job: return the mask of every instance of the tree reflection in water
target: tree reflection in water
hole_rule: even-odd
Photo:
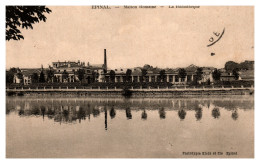
[[[141,116],[142,119],[145,120],[147,119],[147,114],[145,109],[144,109]]]
[[[237,120],[238,119],[238,115],[237,110],[235,110],[231,113],[233,114],[231,115],[233,120]]]
[[[159,113],[160,119],[165,119],[166,117],[166,113],[164,108],[163,107],[159,109]]]
[[[202,116],[202,108],[199,107],[195,109],[195,116],[197,121],[201,120]]]
[[[212,115],[214,119],[218,119],[220,116],[220,112],[219,108],[214,108],[212,111]]]
[[[184,120],[186,116],[186,111],[182,109],[178,111],[178,115],[180,119],[180,120]]]
[[[82,108],[84,107],[79,107],[79,109],[77,113],[77,118],[79,119],[79,123],[81,123],[81,120],[85,120],[86,118],[86,111]]]
[[[44,121],[45,112],[46,110],[45,106],[42,106],[40,107],[41,111],[41,113]]]
[[[127,119],[132,119],[131,109],[128,107],[126,109],[126,115]]]
[[[24,115],[24,110],[22,109],[20,109],[18,113],[20,116]]]
[[[110,111],[110,115],[111,119],[115,118],[116,114],[116,112],[114,108],[114,107],[113,105]]]
[[[98,108],[94,107],[93,110],[93,116],[96,117],[100,115],[100,112]]]
[[[7,101],[6,106],[6,113],[7,115],[13,112],[22,117],[25,116],[35,116],[37,117],[42,116],[43,119],[49,118],[54,120],[56,122],[68,123],[72,123],[77,121],[80,123],[88,117],[90,121],[91,114],[94,117],[98,117],[103,111],[105,115],[105,119],[107,119],[109,113],[111,119],[114,119],[117,113],[116,108],[119,112],[125,109],[127,119],[132,119],[132,115],[131,110],[134,109],[138,111],[140,110],[141,118],[142,120],[146,120],[150,110],[158,111],[160,119],[166,119],[166,110],[173,110],[178,111],[178,116],[180,120],[184,120],[187,114],[187,112],[194,111],[196,120],[201,121],[204,110],[211,106],[211,105],[215,107],[212,111],[208,110],[214,119],[220,118],[220,108],[227,111],[231,113],[227,114],[234,120],[237,120],[239,116],[238,114],[238,110],[248,110],[253,109],[253,101],[245,100],[241,101],[235,100],[179,100],[166,100],[162,101],[152,100],[140,100],[140,103],[136,101],[122,101],[118,100],[116,101],[112,100],[106,101],[108,100],[78,101],[50,100],[46,101],[46,100],[37,99],[35,100],[33,99],[29,100],[25,99],[21,101],[11,100]],[[189,111],[185,110],[191,108]],[[146,110],[149,109],[149,112]]]

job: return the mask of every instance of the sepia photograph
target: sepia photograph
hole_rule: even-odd
[[[5,78],[6,158],[251,158],[255,158],[254,115],[255,78],[254,37],[254,6],[203,6],[181,5],[158,6],[144,5],[132,6],[128,5],[122,6],[99,5],[87,6],[19,6],[5,5],[5,44],[6,51]]]

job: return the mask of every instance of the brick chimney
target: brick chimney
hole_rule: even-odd
[[[104,70],[107,71],[107,62],[106,53],[106,49],[104,49]]]

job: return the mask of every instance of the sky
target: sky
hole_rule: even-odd
[[[93,64],[102,64],[104,60],[104,49],[107,49],[107,62],[109,68],[130,68],[149,64],[155,67],[168,68],[186,67],[192,64],[199,66],[212,66],[218,68],[223,68],[225,63],[229,61],[241,62],[245,60],[254,60],[254,7],[208,7],[202,6],[196,9],[188,8],[170,8],[167,6],[154,9],[135,9],[113,8],[109,10],[103,10],[93,9],[89,6],[64,6],[60,7],[52,6],[48,6],[53,12],[46,15],[48,21],[35,24],[33,30],[21,30],[25,39],[18,41],[6,41],[6,68],[14,67],[27,68],[47,67],[56,61],[80,61]],[[213,32],[221,33],[225,27],[225,32],[220,40],[212,46],[208,47],[206,46],[212,42],[209,41],[211,37],[217,39]],[[216,53],[212,57],[211,53]]]

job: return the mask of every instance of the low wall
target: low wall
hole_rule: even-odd
[[[155,89],[130,89],[126,91],[119,89],[6,89],[6,96],[27,96],[48,97],[73,97],[77,96],[94,97],[123,97],[121,96],[130,97],[175,97],[201,95],[249,95],[254,94],[254,88],[249,88],[189,88],[179,89],[175,88]]]

